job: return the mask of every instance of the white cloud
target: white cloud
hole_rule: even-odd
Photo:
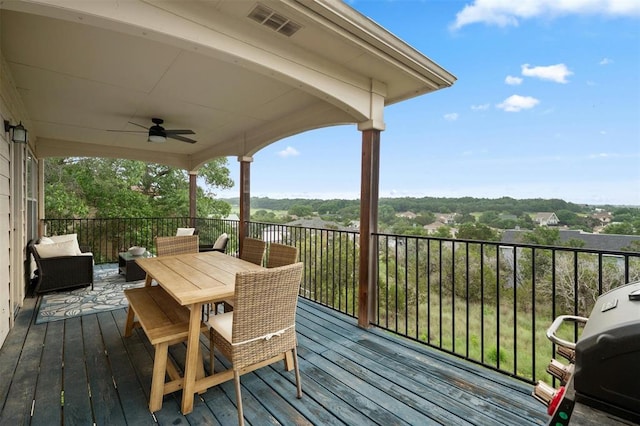
[[[487,104],[473,105],[472,104],[471,109],[474,111],[482,111],[487,110],[490,106],[490,104],[486,103]]]
[[[619,158],[620,156],[619,154],[615,153],[606,153],[602,152],[604,153],[599,153],[591,154],[587,157],[590,159],[594,159],[611,158]]]
[[[613,63],[613,61],[611,59],[607,58],[603,58],[599,63],[599,65],[607,65]]]
[[[456,30],[470,24],[481,23],[503,27],[510,26],[518,26],[520,21],[539,17],[546,18],[553,18],[565,15],[602,15],[614,17],[619,16],[640,16],[640,2],[636,0],[527,0],[508,1],[500,0],[476,0],[470,5],[466,5],[461,11],[457,13],[455,22],[451,25],[451,29]]]
[[[523,76],[538,78],[544,80],[548,80],[560,83],[567,83],[567,77],[573,74],[566,66],[565,64],[559,64],[547,66],[541,66],[531,67],[528,63],[521,66]]]
[[[497,105],[497,107],[507,112],[518,112],[524,109],[529,109],[535,107],[539,103],[538,99],[532,97],[516,95],[512,95],[501,103]]]
[[[505,79],[505,83],[509,85],[519,85],[521,84],[523,80],[522,78],[509,75]]]
[[[459,116],[458,113],[449,113],[444,115],[444,119],[448,121],[455,121],[457,120]]]
[[[278,152],[278,156],[285,158],[288,157],[301,155],[299,154],[301,153],[294,148],[290,146],[288,146],[283,150]]]

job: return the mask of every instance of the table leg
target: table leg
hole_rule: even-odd
[[[149,274],[147,272],[145,280],[145,287],[150,287],[152,283],[153,277]]]
[[[187,351],[184,375],[184,382],[182,402],[182,411],[183,415],[191,413],[193,409],[196,375],[198,368],[198,362],[202,363],[202,360],[198,360],[201,316],[202,303],[194,303],[190,308],[190,317],[189,332],[187,344]]]

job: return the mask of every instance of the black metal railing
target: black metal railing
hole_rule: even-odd
[[[377,312],[375,325],[390,331],[526,381],[551,380],[545,369],[555,350],[545,335],[546,330],[556,316],[566,314],[588,317],[597,297],[602,293],[623,284],[640,279],[640,253],[520,244],[510,244],[381,234],[377,234],[378,258]],[[561,331],[570,340],[576,341],[580,331],[577,326]]]
[[[92,251],[96,263],[113,263],[118,261],[118,253],[122,252],[133,246],[143,246],[153,253],[154,247],[153,239],[157,236],[168,236],[175,235],[178,227],[190,227],[191,221],[189,217],[174,217],[170,218],[139,218],[45,219],[44,223],[47,235],[56,235],[72,233],[77,233],[80,246],[86,246]],[[231,237],[227,246],[227,252],[234,254],[238,247],[238,221],[216,219],[196,218],[195,223],[201,245],[212,245],[220,234],[225,232]]]
[[[298,246],[300,254],[300,259],[304,264],[304,272],[300,295],[354,317],[357,317],[357,308],[359,232],[319,228],[311,228],[265,223],[250,222],[248,228],[248,235],[269,242],[278,242]]]
[[[597,296],[614,287],[640,279],[640,253],[598,250],[421,237],[378,233],[373,236],[379,252],[374,257],[377,272],[375,316],[374,325],[405,337],[526,381],[551,380],[545,368],[555,349],[545,336],[545,331],[557,315],[566,314],[588,316]],[[358,309],[359,232],[251,222],[247,225],[248,236],[297,246],[305,266],[300,292],[301,296],[356,318]],[[128,218],[124,219],[46,219],[48,234],[77,233],[81,245],[89,245],[98,263],[116,262],[118,254],[134,244],[153,248],[153,236],[174,235],[177,227],[185,227],[192,223],[188,218]],[[194,221],[202,244],[212,244],[223,231],[230,236],[227,253],[236,254],[239,247],[239,221],[198,218]],[[580,331],[576,326],[560,332],[568,339],[576,339]]]

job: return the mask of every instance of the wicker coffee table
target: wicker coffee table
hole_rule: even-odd
[[[137,265],[136,260],[142,258],[153,257],[153,255],[147,251],[143,255],[135,256],[128,252],[123,252],[119,253],[119,273],[125,275],[125,282],[133,281],[142,280],[146,278],[146,272]]]

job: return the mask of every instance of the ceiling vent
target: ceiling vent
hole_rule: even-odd
[[[277,13],[265,6],[258,3],[254,9],[250,12],[248,16],[255,21],[279,33],[289,37],[298,31],[302,26]]]

